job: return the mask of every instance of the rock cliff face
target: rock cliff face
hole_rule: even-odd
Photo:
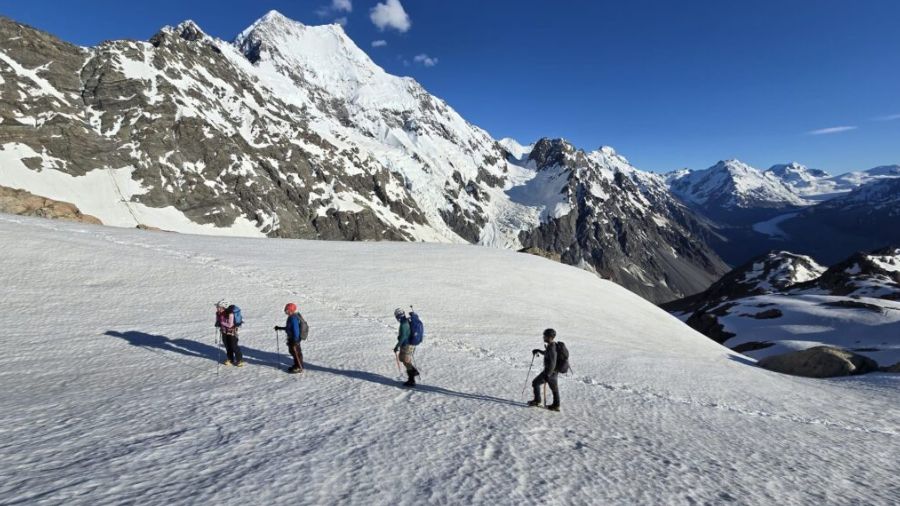
[[[716,279],[716,274],[726,272],[727,267],[705,244],[705,227],[681,204],[670,195],[661,177],[639,171],[608,147],[589,153],[578,150],[564,141],[543,139],[536,144],[528,159],[540,173],[531,187],[516,188],[513,197],[524,200],[553,197],[551,190],[556,191],[556,203],[548,202],[541,225],[520,235],[524,246],[560,254],[564,263],[585,266],[651,300],[667,300],[674,293],[691,294],[703,289]]]
[[[657,302],[698,292],[725,271],[724,263],[705,245],[708,229],[671,195],[660,177],[637,170],[608,148],[587,154],[560,140],[545,139],[530,147],[499,143],[410,78],[392,76],[373,63],[337,25],[305,26],[272,11],[229,42],[211,37],[191,21],[163,29],[148,41],[110,41],[93,48],[79,48],[9,19],[0,19],[0,185],[70,204],[108,225],[153,227],[182,232],[322,239],[464,242],[504,248],[542,250],[566,263],[591,269]]]

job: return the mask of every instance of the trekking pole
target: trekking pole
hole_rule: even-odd
[[[527,386],[528,379],[530,375],[530,372],[533,366],[534,361],[536,357],[537,356],[533,354],[533,358],[528,370],[526,377],[525,383],[523,386],[522,392],[520,396],[524,396],[525,390]]]
[[[276,347],[277,354],[276,365],[280,365],[280,353],[279,334],[277,329],[273,332],[275,333]]]
[[[547,383],[544,383],[543,386],[543,402],[545,408],[547,405],[546,401],[547,399]]]
[[[218,330],[214,330],[214,343],[217,348],[219,350],[216,368],[216,372],[217,378],[219,375],[219,369],[222,362],[221,353],[221,349],[218,342]]]
[[[398,370],[398,374],[401,375],[402,375],[402,371],[399,359],[399,353],[397,352],[395,352],[395,357],[396,363]]]

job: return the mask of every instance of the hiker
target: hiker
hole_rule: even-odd
[[[399,352],[398,360],[405,365],[408,377],[407,381],[402,384],[413,388],[416,384],[415,379],[420,373],[413,365],[412,360],[415,349],[415,345],[410,343],[411,333],[410,323],[405,312],[399,308],[395,310],[394,315],[400,325],[398,333],[397,343],[393,350],[396,356]]]
[[[553,395],[553,403],[546,408],[555,411],[559,411],[560,405],[559,400],[558,381],[558,373],[557,346],[555,342],[556,332],[553,328],[547,328],[543,334],[543,338],[545,345],[545,350],[536,349],[532,350],[533,356],[540,354],[543,355],[544,368],[542,372],[534,379],[532,383],[534,395],[534,399],[528,402],[528,406],[540,406],[542,401],[540,388],[544,383],[548,384]]]
[[[302,339],[305,339],[304,330],[308,331],[308,327],[299,312],[298,306],[294,303],[287,303],[284,308],[284,312],[287,316],[285,327],[276,326],[273,328],[277,331],[285,331],[287,336],[286,345],[293,359],[293,366],[287,371],[291,373],[303,373],[303,357],[300,344]]]
[[[225,346],[227,357],[223,363],[225,366],[234,365],[238,367],[243,367],[242,353],[238,344],[238,326],[235,321],[234,306],[230,305],[225,300],[220,300],[216,305],[216,321],[215,326],[219,328],[224,346]]]

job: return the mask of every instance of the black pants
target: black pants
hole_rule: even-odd
[[[238,342],[238,336],[225,334],[223,332],[222,337],[225,347],[227,355],[227,359],[234,364],[242,361],[242,354]]]
[[[559,393],[557,380],[558,375],[555,373],[549,375],[542,371],[533,381],[534,400],[541,401],[541,395],[540,388],[542,384],[546,383],[548,384],[553,395],[553,405],[559,405]]]

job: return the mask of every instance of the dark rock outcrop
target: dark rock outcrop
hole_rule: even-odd
[[[803,350],[764,358],[757,363],[760,367],[785,374],[817,378],[836,377],[863,374],[878,370],[878,364],[870,358],[837,348],[825,346],[819,346]]]

